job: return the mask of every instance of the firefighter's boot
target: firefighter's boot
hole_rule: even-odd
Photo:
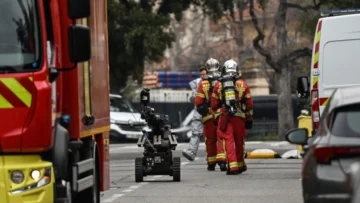
[[[215,168],[216,164],[209,164],[207,168],[208,171],[215,171]]]
[[[247,166],[246,165],[244,166],[239,169],[239,173],[242,173],[246,171],[247,170]]]
[[[226,162],[218,162],[218,164],[220,168],[221,171],[227,171],[227,169]]]
[[[230,171],[228,170],[226,174],[227,175],[238,175],[239,173],[239,171]]]

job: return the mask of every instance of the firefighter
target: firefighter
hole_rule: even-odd
[[[201,80],[206,78],[206,73],[205,68],[200,68],[199,70],[200,74],[200,78],[198,78],[190,82],[189,84],[193,92],[192,96],[190,98],[190,102],[194,104],[194,113],[191,124],[192,128],[192,136],[191,136],[188,149],[183,149],[182,153],[184,157],[188,159],[190,161],[194,161],[198,151],[200,139],[203,135],[203,128],[202,117],[196,109],[195,102],[195,98],[199,84]]]
[[[246,128],[250,129],[252,126],[252,101],[249,88],[245,82],[237,75],[238,65],[234,60],[229,60],[224,63],[222,71],[222,78],[215,85],[211,99],[211,106],[213,111],[221,105],[222,106],[221,113],[218,123],[217,133],[220,138],[225,144],[225,150],[228,166],[227,175],[236,175],[246,170],[246,166],[244,164],[244,139],[246,135]]]
[[[210,106],[211,97],[212,89],[212,81],[214,81],[217,73],[219,73],[220,65],[216,59],[210,58],[205,64],[205,69],[204,69],[207,73],[207,78],[202,80],[199,85],[195,99],[195,103],[198,111],[202,116],[202,121],[204,125],[203,133],[205,136],[205,142],[207,155],[208,171],[214,171],[217,163],[220,167],[220,171],[227,171],[224,151],[221,142],[217,142],[217,129],[215,125],[214,116]],[[216,108],[214,112],[216,112]]]
[[[250,88],[249,87],[242,77],[242,75],[241,71],[240,71],[237,66],[238,74],[236,78],[236,84],[241,84],[236,86],[236,90],[238,93],[238,97],[240,100],[241,111],[245,113],[245,129],[240,131],[241,132],[236,132],[236,130],[240,130],[239,129],[235,129],[235,133],[234,139],[235,143],[235,148],[237,157],[243,157],[241,158],[242,159],[238,158],[239,173],[245,172],[247,170],[247,166],[244,157],[246,153],[245,150],[245,142],[246,130],[252,128],[253,120],[253,100],[251,96]],[[242,97],[239,95],[243,95]]]

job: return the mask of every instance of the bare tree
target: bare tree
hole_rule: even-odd
[[[188,10],[183,19],[180,23],[173,23],[172,28],[176,34],[176,40],[173,44],[170,50],[171,70],[182,71],[197,71],[198,68],[203,65],[206,60],[212,57],[217,59],[221,62],[228,60],[229,56],[233,56],[238,47],[234,44],[232,36],[229,36],[229,32],[223,28],[227,24],[221,25],[212,25],[215,26],[219,26],[218,29],[212,30],[211,26],[211,22],[208,15],[206,15],[200,10],[195,11],[193,10]]]
[[[291,79],[295,61],[302,57],[311,56],[312,51],[309,47],[305,47],[294,49],[288,44],[288,36],[286,26],[286,16],[289,8],[296,8],[306,12],[307,10],[311,9],[316,10],[320,8],[320,3],[316,3],[316,0],[313,0],[314,5],[308,5],[304,6],[293,3],[290,3],[286,0],[280,0],[277,12],[275,18],[275,24],[277,44],[275,52],[263,48],[261,44],[265,37],[265,36],[259,24],[258,19],[254,11],[254,0],[249,0],[250,6],[250,13],[253,24],[258,34],[256,38],[253,41],[253,45],[257,52],[264,56],[267,63],[275,72],[278,100],[278,119],[279,123],[278,130],[280,140],[284,140],[285,132],[294,127],[293,110],[291,95]]]

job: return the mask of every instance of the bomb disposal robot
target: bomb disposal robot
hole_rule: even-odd
[[[141,118],[145,119],[151,129],[151,132],[147,132],[143,129],[143,135],[139,139],[137,143],[139,147],[144,147],[143,157],[135,159],[135,176],[136,182],[142,182],[144,176],[151,175],[168,175],[173,177],[173,180],[179,182],[180,180],[180,171],[181,161],[180,157],[172,157],[172,150],[176,150],[175,149],[177,145],[177,140],[175,135],[171,134],[170,127],[168,123],[168,116],[166,115],[162,118],[154,112],[154,108],[148,107],[150,95],[149,89],[143,89],[140,94],[141,102],[143,106],[141,114]]]

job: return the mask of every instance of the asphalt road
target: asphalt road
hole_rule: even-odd
[[[302,159],[246,159],[248,169],[245,173],[235,176],[229,176],[217,169],[212,172],[207,171],[204,151],[204,145],[200,146],[198,157],[194,162],[190,162],[182,157],[181,178],[181,182],[173,182],[171,176],[150,176],[144,177],[144,182],[140,183],[135,183],[134,170],[134,157],[141,156],[142,148],[133,148],[134,144],[129,144],[125,145],[111,145],[110,149],[111,157],[110,171],[111,183],[111,189],[102,194],[101,203],[135,203],[175,203],[179,202],[200,203],[220,202],[253,203],[302,203],[300,174]],[[271,148],[277,151],[281,150],[284,151],[291,149],[297,146],[290,146],[283,143],[253,143],[253,148],[258,148],[262,146],[267,149]],[[186,147],[186,144],[181,144],[175,152],[175,156],[180,156],[182,148]],[[247,148],[250,149],[251,144],[247,143]]]
[[[111,160],[132,160],[137,157],[142,156],[143,148],[136,145],[136,143],[129,143],[125,144],[110,144],[110,152]],[[275,151],[281,155],[291,150],[297,149],[296,145],[289,144],[289,143],[285,141],[283,142],[246,142],[245,148],[247,152],[250,152],[257,149],[267,149]],[[179,143],[173,156],[182,156],[181,153],[183,149],[188,147],[188,143]],[[200,143],[199,150],[197,156],[200,157],[206,157],[205,145],[204,143]]]

